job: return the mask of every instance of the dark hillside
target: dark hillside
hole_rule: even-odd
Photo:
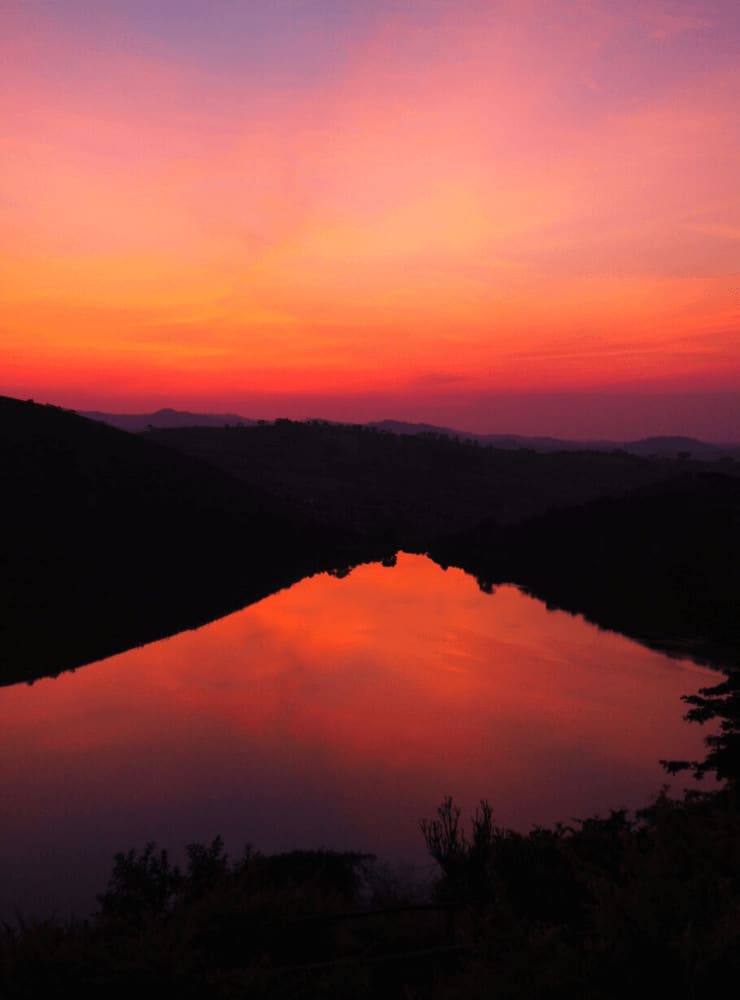
[[[552,605],[585,615],[601,626],[616,629],[662,648],[689,651],[730,663],[740,662],[740,480],[716,474],[690,474],[642,488],[624,496],[600,498],[580,506],[551,512],[507,529],[490,521],[433,547],[431,555],[443,564],[454,564],[476,575],[485,588],[499,582],[515,582]]]
[[[265,486],[327,522],[353,528],[396,547],[431,553],[440,563],[457,565],[487,584],[508,581],[518,583],[546,601],[663,648],[689,651],[731,663],[740,658],[740,464],[727,459],[710,463],[684,457],[637,456],[621,451],[571,451],[540,453],[528,450],[502,450],[431,434],[399,435],[356,426],[278,421],[273,425],[236,428],[193,428],[153,432],[149,437],[210,461],[246,481]]]
[[[349,536],[339,537],[297,515],[260,489],[235,480],[207,463],[54,407],[0,397],[0,467],[2,471],[0,560],[2,615],[0,619],[0,682],[6,683],[64,669],[217,617],[311,573],[364,557]]]
[[[686,459],[644,458],[620,452],[560,452],[504,451],[433,435],[395,435],[362,427],[283,421],[252,427],[172,429],[132,435],[57,408],[0,397],[0,460],[3,476],[0,510],[5,528],[1,540],[0,683],[61,670],[211,620],[314,572],[390,555],[396,548],[431,552],[438,561],[458,565],[487,583],[510,579],[553,604],[586,614],[598,623],[659,643],[681,636],[706,652],[738,642],[739,484],[737,463],[715,463],[733,476],[706,473],[707,464]]]
[[[439,434],[401,435],[359,426],[281,420],[260,426],[218,428],[196,427],[152,431],[146,438],[209,461],[230,474],[298,503],[321,520],[346,526],[398,545],[424,547],[438,535],[472,527],[488,517],[502,523],[514,523],[553,508],[583,503],[598,496],[620,494],[645,484],[673,477],[681,470],[707,468],[704,464],[685,459],[637,457],[621,451],[605,452],[574,451],[545,453],[484,447],[473,441],[456,441]]]

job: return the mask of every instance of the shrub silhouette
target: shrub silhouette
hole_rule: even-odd
[[[98,897],[102,916],[107,919],[141,922],[148,918],[161,916],[170,908],[183,883],[183,879],[178,867],[170,864],[167,850],[157,851],[154,843],[148,843],[140,854],[133,850],[115,855],[113,870],[107,890]]]

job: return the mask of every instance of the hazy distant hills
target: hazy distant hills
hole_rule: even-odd
[[[653,455],[674,457],[681,452],[696,458],[714,458],[726,455],[740,455],[740,445],[707,443],[688,436],[653,436],[633,441],[617,441],[596,439],[572,440],[538,436],[530,437],[518,435],[476,434],[433,425],[384,420],[368,424],[378,429],[400,434],[438,434],[462,440],[473,440],[492,447],[504,449],[529,449],[537,451],[561,451],[592,450],[603,451],[622,450],[629,453],[648,457]]]
[[[109,424],[120,429],[132,432],[144,431],[150,428],[172,428],[196,426],[253,425],[256,421],[232,414],[205,414],[164,408],[150,414],[116,414],[93,411],[77,411],[80,416]]]
[[[688,436],[656,436],[625,442],[606,440],[572,440],[543,436],[531,437],[507,434],[479,434],[423,423],[388,420],[369,422],[366,426],[385,432],[403,435],[439,435],[460,440],[474,441],[500,449],[529,449],[537,451],[622,450],[632,454],[647,456],[656,455],[675,456],[679,453],[686,453],[692,457],[712,459],[728,455],[740,457],[740,444],[725,444],[707,443]],[[263,422],[233,414],[203,414],[165,408],[149,414],[114,414],[96,411],[76,411],[82,416],[132,432],[159,429],[195,427],[253,426]],[[307,421],[328,424],[336,423],[329,421]]]

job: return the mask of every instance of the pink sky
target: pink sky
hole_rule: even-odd
[[[716,439],[740,439],[740,68],[740,14],[735,2],[501,2],[298,0],[121,2],[6,0],[0,6],[0,28],[6,53],[0,72],[0,392],[83,408],[140,411],[165,406],[269,416],[426,419],[475,430],[593,437],[685,432]]]

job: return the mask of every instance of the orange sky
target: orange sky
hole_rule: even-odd
[[[673,430],[740,438],[740,128],[740,20],[736,3],[478,2],[436,0],[199,2],[6,0],[0,7],[0,29],[6,53],[0,72],[0,392],[77,406],[132,411],[167,405],[269,416],[450,418],[469,429],[516,431],[516,408],[500,411],[503,396],[537,400],[548,394],[674,398],[675,426],[657,426],[648,404],[639,412],[646,432]],[[537,407],[542,431],[576,433],[587,407],[569,423]],[[701,417],[681,423],[677,395],[704,399]]]

